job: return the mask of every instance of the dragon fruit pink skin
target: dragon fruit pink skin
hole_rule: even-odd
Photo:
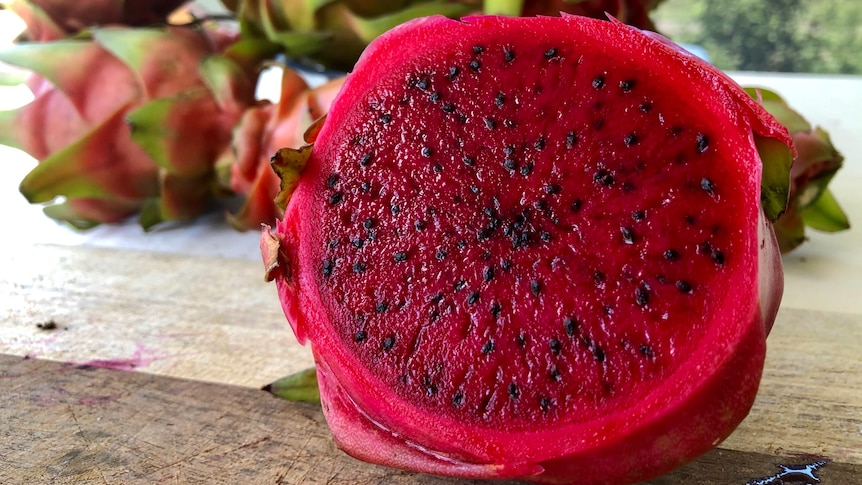
[[[760,197],[786,197],[786,190],[761,184],[762,163],[793,156],[788,131],[723,74],[657,39],[620,23],[568,16],[531,18],[475,17],[459,22],[435,16],[406,23],[372,42],[357,64],[308,149],[280,152],[273,163],[290,195],[283,220],[260,239],[269,280],[274,278],[285,314],[299,342],[310,342],[317,365],[323,410],[338,445],[349,454],[369,462],[421,472],[476,478],[520,478],[543,483],[625,484],[654,478],[695,458],[724,440],[747,414],[757,390],[765,356],[765,340],[775,318],[783,289],[780,253]],[[404,50],[418,39],[429,48]]]
[[[91,30],[92,38],[63,39],[58,41],[20,43],[0,51],[0,60],[35,72],[28,82],[35,100],[16,110],[0,112],[0,142],[23,150],[40,162],[22,181],[20,190],[32,203],[51,203],[44,209],[47,215],[80,228],[87,228],[100,223],[121,221],[138,212],[145,229],[166,220],[190,220],[202,212],[217,193],[214,164],[219,154],[230,143],[231,131],[246,107],[253,103],[256,72],[244,54],[229,51],[235,36],[215,29],[178,27],[148,28],[104,27]]]
[[[274,200],[279,190],[280,181],[269,165],[270,157],[281,147],[301,147],[304,143],[303,135],[312,123],[326,113],[335,95],[343,84],[343,77],[333,79],[312,90],[297,72],[285,67],[283,71],[280,98],[277,103],[263,102],[246,110],[234,131],[232,145],[219,160],[218,169],[222,174],[222,184],[229,186],[232,191],[245,197],[245,202],[237,214],[228,214],[228,221],[239,230],[258,229],[262,223],[272,224],[283,215]]]

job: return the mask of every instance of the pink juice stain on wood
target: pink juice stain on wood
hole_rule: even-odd
[[[75,367],[80,369],[93,368],[100,368],[118,370],[135,370],[149,365],[160,358],[152,356],[156,351],[143,345],[139,344],[132,356],[127,358],[105,359],[100,359],[92,360],[80,363],[72,363]]]

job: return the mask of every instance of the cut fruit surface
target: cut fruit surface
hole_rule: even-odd
[[[760,206],[760,165],[755,136],[790,142],[786,131],[727,77],[664,42],[618,23],[567,16],[560,18],[474,17],[460,22],[434,17],[401,25],[372,44],[349,77],[318,134],[276,234],[263,234],[270,248],[270,276],[276,279],[286,314],[300,341],[310,340],[317,362],[324,410],[339,444],[352,455],[389,466],[462,476],[527,478],[547,482],[625,483],[653,477],[698,456],[725,438],[747,413],[757,389],[765,351],[765,338],[781,296],[781,268],[774,237]],[[418,38],[426,48],[407,47]]]

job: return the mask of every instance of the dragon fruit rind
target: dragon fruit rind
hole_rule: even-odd
[[[760,105],[724,75],[659,38],[620,23],[573,16],[526,18],[482,16],[456,21],[434,16],[403,24],[372,43],[345,82],[325,121],[307,135],[313,146],[279,152],[272,164],[281,175],[286,211],[274,232],[264,231],[261,241],[268,278],[275,280],[286,316],[300,342],[309,342],[316,360],[324,415],[340,448],[359,459],[397,468],[461,477],[520,478],[545,483],[622,484],[649,479],[674,469],[722,442],[747,414],[756,394],[764,362],[766,337],[775,317],[784,284],[779,253],[765,208],[786,204],[787,179],[775,186],[762,175],[761,151],[789,167],[792,151],[789,135]]]

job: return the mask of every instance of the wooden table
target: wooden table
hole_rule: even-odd
[[[386,483],[465,484],[474,482],[411,474],[360,463],[336,450],[317,406],[285,402],[259,390],[262,385],[312,364],[308,350],[298,346],[287,328],[272,285],[263,282],[254,234],[236,234],[214,222],[144,235],[132,226],[113,226],[78,235],[48,223],[36,210],[13,197],[19,168],[10,168],[0,188],[0,203],[11,208],[0,250],[0,484],[177,483]],[[862,253],[862,232],[854,230],[835,236],[812,235],[812,241],[786,258],[787,286],[784,304],[770,339],[762,387],[750,416],[720,448],[653,484],[741,484],[781,472],[775,465],[805,465],[824,459],[829,462],[816,471],[823,485],[862,484]],[[854,221],[862,224],[862,125],[856,112],[862,107],[862,79],[857,77],[818,79],[802,76],[737,75],[743,81],[775,88],[832,133],[835,144],[847,154],[847,166],[835,181],[835,193]],[[0,150],[5,164],[29,166],[32,162],[19,154]]]

